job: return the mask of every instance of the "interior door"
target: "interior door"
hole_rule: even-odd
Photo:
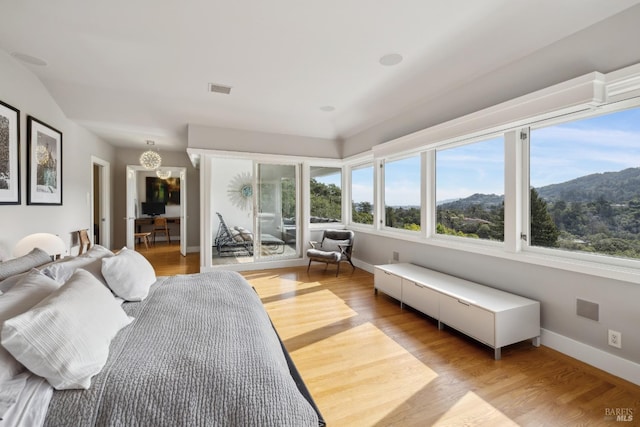
[[[126,224],[126,247],[130,249],[135,249],[134,235],[135,229],[135,220],[137,215],[136,208],[138,198],[137,191],[137,174],[135,169],[131,166],[127,166],[126,171],[127,176],[126,177],[126,218],[125,216]]]
[[[256,259],[290,258],[299,256],[298,241],[299,226],[298,198],[299,166],[294,164],[279,164],[257,163],[256,172],[256,194],[254,214],[255,245],[254,252]]]
[[[186,256],[187,250],[187,206],[186,208],[187,199],[186,195],[187,191],[186,168],[182,168],[180,171],[180,183],[181,187],[180,192],[180,251],[182,256]]]

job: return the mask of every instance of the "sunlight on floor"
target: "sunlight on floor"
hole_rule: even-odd
[[[295,351],[292,355],[298,364],[304,367],[304,378],[320,409],[331,416],[326,419],[328,425],[354,425],[371,426],[379,422],[409,399],[438,375],[372,324],[367,322]],[[336,375],[341,377],[338,387],[334,379]]]
[[[243,273],[243,276],[248,280],[252,282],[261,298],[265,299],[279,295],[285,295],[291,292],[298,292],[322,286],[319,282],[303,283],[295,280],[295,275],[291,275],[292,277],[288,279],[287,275],[283,275],[274,280],[274,276],[265,276],[259,277],[257,272],[253,275],[250,273]]]
[[[320,329],[345,319],[357,316],[356,312],[349,307],[344,301],[328,290],[319,290],[303,295],[298,295],[294,298],[289,298],[266,303],[265,308],[276,325],[282,340],[286,341],[296,336]],[[331,316],[327,316],[326,306],[332,306]],[[260,296],[264,297],[265,288],[260,288]]]
[[[469,391],[432,425],[437,426],[479,426],[496,427],[519,426],[500,411],[473,392]]]

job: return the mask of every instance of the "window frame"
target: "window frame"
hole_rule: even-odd
[[[327,161],[308,161],[303,163],[303,174],[302,178],[305,191],[303,195],[303,217],[302,221],[306,223],[310,231],[322,230],[334,228],[344,228],[347,223],[345,219],[345,187],[346,183],[345,178],[345,170],[344,163],[338,160],[334,161],[325,160]],[[339,222],[323,223],[311,223],[311,192],[310,194],[311,170],[313,167],[322,168],[333,168],[340,169],[341,177],[341,217]]]
[[[345,181],[344,176],[345,171],[342,165],[327,165],[309,164],[309,178],[308,182],[309,188],[309,199],[311,199],[311,183],[311,179],[313,179],[311,171],[315,168],[319,168],[336,169],[340,174],[340,191],[341,195],[340,206],[340,217],[338,222],[320,223],[311,223],[309,224],[315,228],[323,229],[326,228],[332,228],[331,225],[335,225],[342,226],[345,224],[344,205],[345,192],[344,191],[344,185]],[[309,219],[312,217],[311,212],[311,200],[309,202]],[[321,225],[323,226],[316,227],[316,226]]]
[[[468,139],[457,140],[450,143],[433,148],[434,163],[432,168],[434,172],[433,183],[433,211],[432,222],[434,226],[433,233],[429,236],[434,239],[443,239],[443,241],[453,241],[468,242],[471,244],[482,245],[488,247],[504,247],[506,238],[506,224],[505,227],[503,241],[499,241],[479,238],[475,239],[467,237],[439,234],[436,229],[437,223],[437,178],[437,151],[453,149],[478,143],[484,142],[501,137],[503,141],[503,168],[504,172],[503,177],[503,195],[505,206],[505,217],[506,215],[506,189],[508,180],[506,179],[507,169],[507,132],[496,132],[494,133],[488,133],[474,138]],[[506,222],[506,217],[502,219]]]
[[[375,229],[377,220],[376,189],[377,188],[376,181],[376,162],[372,159],[364,162],[361,162],[346,166],[343,171],[344,175],[348,175],[347,179],[349,195],[348,205],[345,212],[347,220],[346,222],[351,227],[357,229],[361,227],[368,230]],[[373,199],[373,213],[372,211],[373,220],[371,224],[360,223],[353,221],[353,171],[360,169],[369,168],[367,167],[372,167],[372,177]]]
[[[392,234],[397,234],[409,236],[418,236],[422,238],[426,237],[425,228],[423,224],[427,218],[426,213],[426,197],[425,192],[426,188],[425,175],[425,157],[424,150],[400,153],[396,155],[386,157],[380,160],[380,165],[378,169],[380,173],[379,198],[380,201],[376,209],[379,214],[378,224],[380,231],[386,232]],[[414,157],[418,157],[420,167],[419,174],[419,181],[420,187],[419,192],[420,204],[419,202],[421,224],[420,225],[420,230],[411,230],[393,227],[386,225],[386,169],[387,163],[405,160]]]
[[[363,232],[434,246],[453,249],[522,262],[599,276],[613,279],[640,282],[640,260],[620,258],[607,255],[575,252],[531,246],[522,236],[530,236],[529,199],[529,130],[591,117],[640,106],[640,95],[633,98],[598,104],[598,108],[581,104],[514,121],[448,139],[425,140],[423,145],[416,146],[420,136],[410,135],[391,142],[403,146],[408,139],[414,144],[410,149],[392,151],[389,147],[380,147],[378,157],[374,146],[374,158],[379,164],[418,155],[422,156],[421,209],[422,216],[421,233],[385,226],[384,169],[375,168],[378,172],[376,179],[378,187],[376,193],[378,220],[374,219],[374,227],[363,227],[355,223],[351,223]],[[505,205],[503,242],[436,234],[435,226],[437,218],[435,196],[436,172],[435,157],[436,149],[448,148],[480,142],[498,136],[504,136],[504,195]],[[525,139],[519,138],[524,133]]]
[[[536,257],[557,258],[557,267],[569,263],[585,267],[596,267],[614,271],[620,268],[627,269],[640,269],[640,259],[623,258],[605,254],[565,250],[531,245],[529,240],[531,226],[530,209],[530,160],[531,152],[530,135],[531,131],[565,123],[588,119],[629,109],[640,108],[640,98],[635,98],[604,104],[595,109],[567,116],[559,116],[533,123],[522,131],[526,132],[526,137],[522,142],[523,146],[522,150],[523,180],[527,184],[522,186],[523,197],[522,210],[522,220],[524,232],[527,237],[522,246],[523,254]],[[549,260],[550,266],[555,266],[553,262]]]

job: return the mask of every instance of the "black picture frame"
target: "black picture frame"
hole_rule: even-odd
[[[27,118],[27,205],[63,205],[63,170],[62,166],[63,152],[63,136],[62,132],[43,122],[31,116]]]
[[[21,177],[20,168],[20,111],[14,107],[4,102],[0,101],[0,205],[17,205],[21,204],[21,192],[20,181]]]

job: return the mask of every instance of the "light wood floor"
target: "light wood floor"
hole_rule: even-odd
[[[515,426],[640,425],[640,387],[601,371],[546,347],[534,348],[528,341],[504,348],[502,361],[494,361],[492,350],[448,328],[439,331],[435,321],[408,308],[400,309],[398,302],[382,294],[373,294],[373,275],[358,269],[353,273],[346,267],[337,279],[334,270],[315,263],[307,274],[306,267],[248,272],[242,273],[257,291],[329,426]],[[167,250],[163,256],[161,248],[144,253],[162,274],[197,272],[198,257],[179,260]],[[611,412],[617,410],[632,411],[633,422],[617,422]]]

